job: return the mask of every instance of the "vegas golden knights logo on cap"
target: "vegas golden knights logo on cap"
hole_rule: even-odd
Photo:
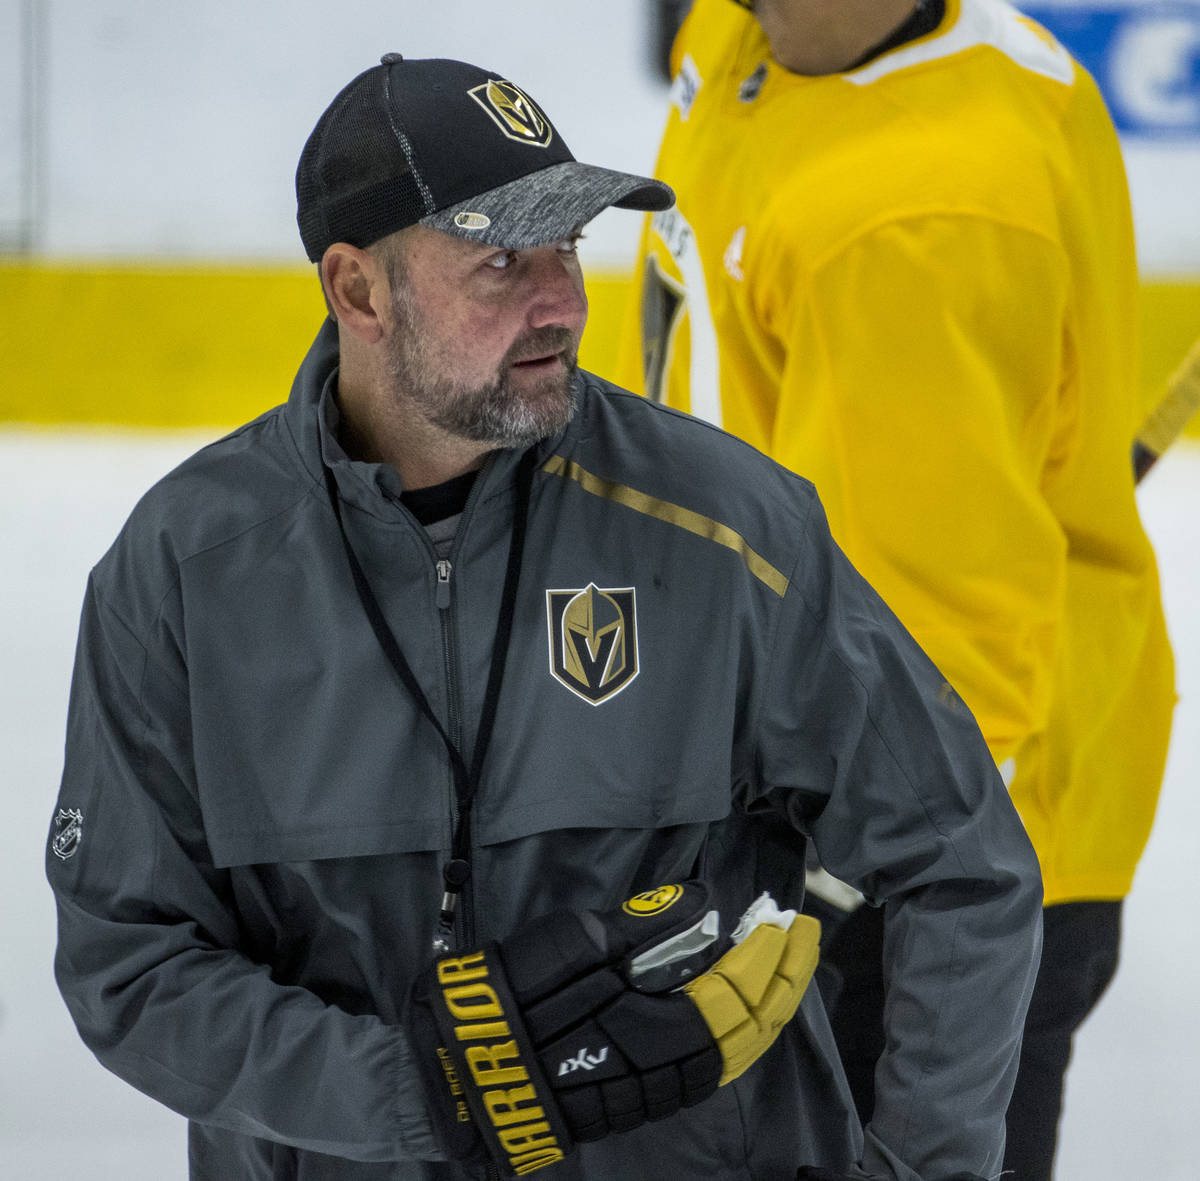
[[[538,147],[547,147],[553,135],[553,128],[536,104],[520,88],[505,80],[490,79],[487,83],[472,88],[468,93],[489,115],[505,135],[510,139]]]
[[[626,687],[638,674],[638,653],[635,592],[633,588],[603,590],[590,583],[584,590],[547,590],[547,603],[551,673],[568,689],[594,706],[606,701]]]

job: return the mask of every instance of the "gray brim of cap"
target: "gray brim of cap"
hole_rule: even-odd
[[[666,209],[674,204],[674,194],[668,185],[650,178],[601,168],[572,161],[553,165],[421,218],[420,224],[462,238],[501,248],[520,249],[543,245],[569,237],[609,206],[645,211]]]

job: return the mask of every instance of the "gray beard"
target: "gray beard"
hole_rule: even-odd
[[[480,387],[469,387],[437,375],[413,315],[400,300],[396,310],[405,327],[389,344],[387,366],[394,388],[404,393],[431,424],[454,436],[498,448],[520,448],[558,433],[571,421],[576,409],[575,377],[578,368],[576,352],[570,352],[565,373],[548,377],[518,392],[509,381],[513,365],[523,359],[569,348],[573,339],[567,328],[547,326],[533,330],[513,344],[501,361],[495,381]]]
[[[510,389],[507,369],[502,369],[500,377],[492,384],[475,389],[465,389],[444,381],[435,392],[439,397],[439,410],[427,411],[430,421],[447,432],[469,440],[506,448],[525,447],[540,439],[559,433],[573,417],[577,401],[574,386],[577,362],[573,359],[565,373],[548,378],[521,394]]]

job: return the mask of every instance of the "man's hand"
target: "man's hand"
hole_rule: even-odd
[[[816,966],[819,924],[803,915],[792,919],[790,929],[764,922],[727,952],[702,882],[656,888],[606,912],[555,912],[536,920],[501,943],[437,960],[414,991],[413,1033],[448,1156],[463,1157],[481,1144],[502,1170],[522,1174],[558,1162],[578,1143],[625,1131],[698,1103],[748,1068],[767,1048],[793,1014]]]

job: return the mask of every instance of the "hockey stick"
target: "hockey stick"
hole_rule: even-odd
[[[1138,432],[1133,447],[1133,461],[1135,482],[1140,482],[1164,451],[1177,439],[1192,416],[1200,406],[1200,340],[1197,340],[1181,364],[1170,377],[1167,383],[1165,396],[1146,418]]]

